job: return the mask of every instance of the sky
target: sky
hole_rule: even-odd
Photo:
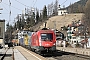
[[[2,20],[2,19],[5,19],[5,24],[7,24],[9,22],[10,24],[13,24],[14,22],[15,17],[17,16],[17,14],[21,14],[23,9],[23,10],[28,7],[30,8],[30,7],[38,8],[39,10],[42,10],[45,4],[47,6],[48,4],[51,4],[53,2],[54,4],[55,0],[10,0],[11,3],[11,8],[9,4],[9,0],[2,0],[2,2],[0,3],[0,8],[3,8],[3,10],[0,10],[0,13],[2,13],[0,14],[0,19]],[[59,4],[63,4],[63,5],[62,5],[61,8],[62,6],[65,5],[65,7],[66,7],[70,5],[70,3],[74,3],[80,0],[58,0],[59,1]],[[11,9],[11,17],[9,13]],[[65,1],[66,1],[66,2]],[[64,2],[65,2],[65,3]],[[64,4],[63,3],[64,3]]]

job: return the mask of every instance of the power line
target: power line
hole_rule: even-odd
[[[18,10],[22,11],[22,10],[11,5],[11,7],[12,7]],[[4,4],[9,6],[7,3],[3,2]]]
[[[33,1],[31,5],[32,7],[34,7],[37,1],[38,0],[34,1],[34,0]],[[20,2],[21,1],[14,0],[17,2],[27,7],[30,7],[26,5],[25,4]],[[34,2],[35,2],[35,3],[34,4]],[[32,5],[33,5],[34,6],[32,6]]]
[[[67,2],[67,0],[65,0],[60,6]]]
[[[9,14],[11,13],[1,13],[4,14]],[[16,15],[17,14],[13,13],[11,14]]]
[[[37,1],[38,0],[36,0],[33,6],[34,7]]]
[[[9,12],[10,11],[6,8],[5,7],[2,3],[1,3],[3,6],[6,10],[7,11]]]
[[[33,0],[31,6],[33,6],[34,0]]]
[[[30,7],[16,0],[15,1],[27,7]]]

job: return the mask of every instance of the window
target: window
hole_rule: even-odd
[[[79,38],[84,39],[83,35],[82,37]]]
[[[41,40],[52,40],[53,38],[53,34],[49,33],[43,33],[45,34],[41,34]]]
[[[73,39],[76,39],[76,37],[73,37]]]
[[[76,41],[73,42],[76,43]]]

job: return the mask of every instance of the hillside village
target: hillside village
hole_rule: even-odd
[[[40,25],[34,28],[35,31],[39,30],[45,27],[45,23],[46,23],[46,28],[53,29],[53,30],[56,30],[62,32],[64,34],[65,38],[69,43],[74,44],[74,43],[77,44],[77,43],[80,43],[80,44],[82,43],[85,44],[87,41],[82,41],[85,40],[86,37],[85,36],[86,33],[88,37],[89,37],[88,29],[87,31],[85,31],[85,27],[84,24],[82,23],[82,18],[84,14],[83,13],[74,13],[74,14],[62,14],[62,15],[54,16],[54,17],[49,18],[47,21],[44,22],[44,23],[39,24]],[[68,38],[67,40],[66,38]],[[73,39],[73,38],[75,38]],[[79,38],[77,39],[77,38]],[[74,46],[74,47],[76,47]],[[57,33],[58,33],[58,32]],[[83,38],[83,39],[82,39]],[[78,39],[79,39],[79,40]],[[81,39],[81,40],[80,39]],[[61,41],[62,41],[62,40]]]
[[[82,18],[84,14],[82,13],[75,13],[71,14],[67,13],[67,10],[63,9],[65,10],[58,8],[58,16],[54,16],[50,18],[42,24],[39,24],[39,26],[33,29],[37,30],[36,31],[45,27],[51,29],[56,30],[64,34],[66,40],[72,45],[73,45],[73,43],[75,48],[75,44],[79,44],[82,45],[82,42],[84,44],[88,41],[84,39],[90,38],[89,37],[88,28],[85,27],[82,21]],[[46,22],[46,27],[45,25]]]

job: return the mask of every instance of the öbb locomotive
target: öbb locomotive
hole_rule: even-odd
[[[31,39],[31,43],[30,47],[33,51],[42,53],[43,52],[55,52],[56,50],[56,36],[54,32],[54,31],[46,29],[42,30],[44,29],[40,30],[36,32],[33,34],[32,33]]]
[[[41,53],[46,52],[44,53],[48,52],[51,52],[52,53],[56,51],[56,36],[54,31],[49,29],[44,29],[40,30],[36,32],[32,32],[28,31],[29,32],[26,31],[28,33],[25,33],[25,31],[23,32],[26,34],[18,35],[20,36],[24,36],[19,39],[19,44],[22,46],[26,47],[31,50],[35,52]]]

